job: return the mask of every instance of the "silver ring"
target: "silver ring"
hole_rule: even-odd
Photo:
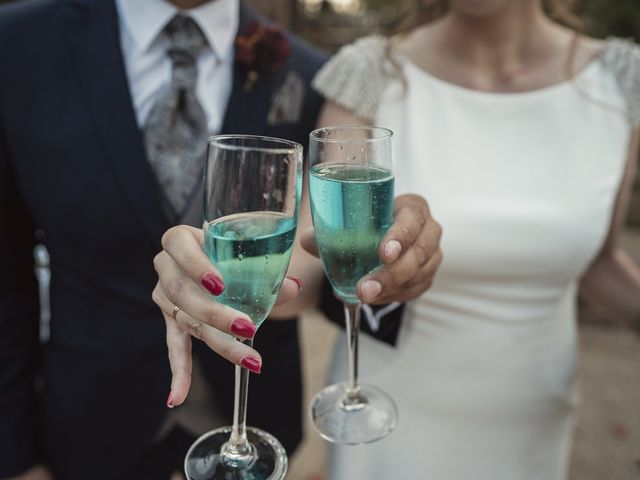
[[[177,320],[177,317],[176,319],[178,312],[182,309],[176,305],[174,305],[174,308],[171,314],[171,317],[175,320]]]

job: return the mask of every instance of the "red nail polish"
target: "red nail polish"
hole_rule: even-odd
[[[222,280],[214,274],[209,272],[203,275],[201,279],[201,284],[211,293],[216,296],[220,295],[224,290],[224,284]]]
[[[298,290],[301,290],[303,287],[304,285],[303,280],[297,277],[289,276],[287,278],[294,281],[298,286]]]
[[[257,358],[249,356],[248,357],[244,357],[241,361],[241,365],[251,371],[257,374],[259,374],[261,370],[261,364],[260,362]]]
[[[255,333],[256,329],[255,325],[250,321],[243,318],[236,318],[232,323],[230,328],[233,333],[242,337],[247,338],[253,338]]]
[[[169,408],[174,408],[175,405],[173,403],[172,394],[171,390],[170,392],[166,402],[166,406]]]

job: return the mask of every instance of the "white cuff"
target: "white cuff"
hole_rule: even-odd
[[[381,309],[374,313],[373,308],[369,305],[363,303],[362,308],[371,331],[376,332],[380,329],[380,322],[383,317],[389,313],[390,313],[400,306],[402,304],[399,302],[394,302]]]

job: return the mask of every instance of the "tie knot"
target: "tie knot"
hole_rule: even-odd
[[[182,15],[177,15],[165,26],[165,31],[169,39],[169,45],[167,52],[172,61],[174,86],[178,88],[194,88],[197,73],[196,58],[201,49],[206,45],[206,38],[199,27],[194,20],[189,17]]]
[[[166,25],[165,30],[170,40],[170,49],[180,50],[192,55],[195,58],[200,50],[206,45],[206,38],[199,27],[194,20],[189,17],[182,15],[177,15]]]

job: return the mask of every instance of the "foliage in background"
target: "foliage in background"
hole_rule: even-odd
[[[611,35],[626,38],[633,38],[636,42],[640,42],[640,0],[578,0],[577,12],[584,21],[584,33],[601,38],[605,38]],[[406,11],[407,7],[413,0],[359,0],[360,4],[368,10],[377,10],[391,5],[396,7],[398,11]]]
[[[580,4],[578,10],[584,21],[585,28],[585,32],[596,37],[604,38],[611,35],[626,38],[633,38],[636,42],[640,42],[640,0],[583,0]]]

